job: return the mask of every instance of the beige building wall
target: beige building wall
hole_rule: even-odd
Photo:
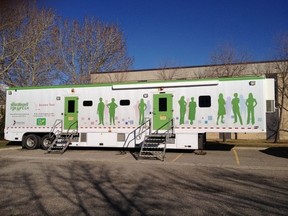
[[[141,70],[136,70],[116,72],[99,72],[91,73],[91,83],[103,83],[126,82],[141,82],[161,80],[169,80],[190,79],[194,79],[207,77],[209,73],[213,73],[213,70],[219,70],[223,65],[209,65],[207,66],[180,67],[170,68],[155,69]],[[264,75],[268,73],[275,73],[274,62],[254,62],[252,63],[235,64],[230,67],[235,67],[237,71],[237,66],[241,67],[241,75]]]
[[[170,80],[193,79],[197,79],[206,77],[215,71],[228,66],[226,65],[208,65],[206,66],[178,67],[170,68],[165,68],[142,70],[137,70],[117,72],[104,72],[98,73],[96,72],[91,74],[91,83],[103,83],[126,82],[140,82],[157,81]],[[234,64],[227,67],[237,70],[241,70],[241,76],[246,75],[259,75],[274,74],[278,72],[275,66],[276,61],[268,61],[266,62],[254,62],[248,63]],[[257,134],[253,133],[250,134],[242,133],[238,135],[238,139],[266,139],[266,133]],[[219,133],[208,133],[207,135],[208,139],[219,139]],[[288,139],[288,133],[281,132],[281,139]],[[285,112],[284,117],[284,122],[288,121],[288,112]],[[231,138],[235,138],[235,135],[231,133]]]

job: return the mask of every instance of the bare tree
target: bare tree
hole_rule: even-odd
[[[246,62],[250,59],[250,57],[247,52],[239,51],[236,50],[232,45],[228,43],[223,43],[225,44],[222,44],[212,53],[211,58],[211,66],[207,67],[204,72],[205,73],[199,73],[194,75],[199,78],[218,77],[231,77],[238,76],[242,75],[245,70],[247,66]],[[224,133],[219,133],[222,137],[224,143],[226,140],[226,134]],[[237,139],[237,133],[235,133],[235,139]]]
[[[2,82],[10,86],[23,86],[48,85],[55,81],[55,70],[53,70],[57,61],[54,43],[55,21],[55,15],[51,10],[43,9],[38,9],[34,2],[30,3],[25,1],[11,1],[15,4],[6,4],[1,8],[0,31],[0,62],[1,68],[0,77]]]
[[[0,139],[3,139],[4,137],[5,120],[5,106],[4,106],[0,104]]]
[[[62,63],[63,79],[63,83],[68,83],[81,84],[90,83],[90,73],[93,72],[120,71],[127,70],[132,64],[132,58],[127,56],[126,46],[123,34],[117,25],[111,24],[105,24],[99,21],[86,18],[83,23],[83,24],[76,21],[72,22],[66,21],[60,24],[60,30],[58,34],[59,38],[58,45],[60,49],[60,54]]]
[[[157,71],[157,78],[161,80],[172,80],[177,78],[178,77],[177,75],[178,69],[173,62],[165,61],[167,62],[163,62],[160,66],[160,70],[161,69],[158,73]]]
[[[9,3],[9,1],[2,1],[0,9],[0,48],[1,46],[0,53],[0,74],[1,82],[10,84],[12,83],[8,83],[9,79],[8,73],[13,67],[20,57],[20,53],[22,53],[25,48],[24,45],[19,42],[19,37],[20,33],[18,30],[20,27],[22,22],[24,22],[26,13],[27,5],[22,2],[16,6],[14,10],[13,9],[15,1],[11,1],[14,3]]]
[[[278,107],[279,115],[279,121],[278,121],[276,134],[274,142],[279,142],[280,138],[280,131],[284,132],[288,132],[287,127],[288,127],[288,123],[287,119],[288,115],[288,33],[284,33],[278,38],[276,46],[276,58],[274,59],[279,60],[274,63],[274,69],[277,74],[277,78],[278,102],[276,105]]]
[[[288,126],[288,33],[282,33],[276,40],[276,44],[275,49],[276,53],[274,59],[275,61],[265,65],[265,67],[257,68],[253,73],[257,75],[265,73],[267,77],[275,78],[275,98],[276,96],[275,104],[277,109],[275,113],[271,113],[271,118],[269,122],[267,121],[268,128],[269,132],[269,136],[268,139],[274,139],[275,143],[280,141],[281,137],[281,132],[283,133],[288,132],[287,128]]]
[[[128,76],[128,73],[123,71],[124,72],[112,73],[108,73],[106,74],[107,80],[107,82],[114,83],[118,83],[125,82]]]
[[[237,51],[231,44],[227,43],[223,44],[222,44],[212,53],[211,58],[211,67],[207,67],[207,68],[204,73],[203,73],[196,75],[198,78],[215,77],[229,77],[238,76],[242,75],[245,70],[247,66],[246,62],[247,62],[251,59],[250,55],[246,52],[242,51]]]

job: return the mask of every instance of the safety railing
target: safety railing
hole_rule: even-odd
[[[165,129],[167,125],[169,125],[168,129],[166,131],[162,132],[163,136],[164,134],[169,136],[170,137],[174,135],[175,134],[174,131],[174,122],[173,118],[167,122],[157,129],[153,134],[159,134],[159,131],[163,129],[164,127]]]
[[[66,133],[66,138],[70,137],[74,138],[72,137],[76,134],[78,134],[78,121],[76,121],[72,123],[69,127]],[[72,126],[73,128],[76,124],[76,129],[73,129],[73,132],[72,130]]]
[[[63,129],[63,120],[59,119],[56,119],[49,133],[49,139],[51,140],[57,136],[57,135],[62,133]]]
[[[123,145],[123,148],[128,148],[131,142],[134,141],[135,146],[136,144],[136,140],[141,138],[143,134],[149,131],[148,133],[151,134],[151,119],[148,119],[142,124],[128,134]]]

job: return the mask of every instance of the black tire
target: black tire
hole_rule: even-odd
[[[30,134],[26,136],[25,136],[23,140],[22,141],[22,146],[23,146],[27,149],[31,150],[39,148],[39,144],[40,140],[39,142],[40,138],[36,135],[34,134]]]
[[[54,137],[50,137],[49,134],[47,134],[43,136],[40,141],[41,148],[44,150],[47,150],[50,146],[52,144],[53,140]]]

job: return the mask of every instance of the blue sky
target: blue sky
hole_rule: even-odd
[[[126,40],[128,51],[128,55],[134,58],[134,62],[133,69],[147,69],[159,67],[166,63],[171,64],[168,66],[192,66],[209,64],[211,54],[222,44],[227,43],[231,44],[238,50],[247,50],[252,56],[252,60],[258,61],[269,60],[273,57],[274,46],[277,35],[288,31],[288,0],[192,0],[119,0],[39,0],[38,5],[55,9],[56,13],[64,18],[83,20],[84,17],[92,16],[108,23],[117,23],[124,33]]]

